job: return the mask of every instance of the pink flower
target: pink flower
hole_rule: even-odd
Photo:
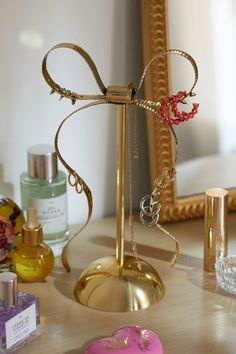
[[[12,243],[14,239],[14,232],[12,224],[9,220],[1,216],[0,217],[0,249],[4,248],[6,247],[8,243]]]

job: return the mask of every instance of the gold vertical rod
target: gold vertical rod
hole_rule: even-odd
[[[124,252],[124,238],[125,216],[125,156],[126,134],[126,104],[117,104],[117,198],[116,219],[117,225],[116,232],[117,230],[116,247],[116,259],[118,263],[119,270],[120,272],[123,266]]]

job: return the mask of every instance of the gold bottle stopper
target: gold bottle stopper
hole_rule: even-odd
[[[206,191],[205,196],[205,219],[204,242],[204,270],[208,272],[215,272],[215,262],[217,258],[222,257],[227,255],[227,222],[228,206],[227,208],[228,200],[228,191],[221,188],[211,188]]]
[[[35,208],[30,207],[27,211],[27,220],[22,229],[23,233],[23,241],[24,243],[32,246],[36,246],[40,244],[43,240],[43,236],[42,225],[39,224],[37,220],[37,216]]]

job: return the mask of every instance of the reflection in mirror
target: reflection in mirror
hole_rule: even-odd
[[[177,169],[177,196],[187,196],[205,192],[205,190],[212,187],[235,188],[236,184],[236,141],[235,137],[236,125],[235,109],[236,53],[236,4],[234,0],[220,1],[188,0],[190,1],[181,0],[168,2],[169,32],[170,48],[180,48],[193,56],[197,63],[199,71],[199,80],[196,90],[197,96],[192,99],[200,102],[199,113],[190,123],[176,127],[176,131],[179,141],[179,151]],[[186,68],[186,64],[175,58],[171,62],[171,74],[172,92],[178,92],[180,87],[188,88],[192,81],[192,75],[191,67]]]
[[[161,222],[182,220],[204,216],[204,193],[208,188],[215,187],[228,188],[229,192],[228,206],[229,210],[236,210],[236,175],[235,171],[236,149],[234,135],[236,124],[234,117],[234,98],[236,71],[235,61],[236,53],[235,35],[236,31],[236,4],[232,0],[224,1],[214,1],[192,0],[186,1],[154,0],[150,1],[142,0],[142,24],[144,64],[155,54],[166,48],[174,48],[183,50],[191,55],[195,60],[199,69],[199,79],[195,91],[197,95],[189,104],[200,102],[199,114],[191,121],[175,127],[179,142],[177,164],[177,176],[175,181],[162,191],[160,198],[162,206]],[[191,66],[180,58],[174,56],[167,60],[163,58],[152,69],[151,78],[146,82],[145,89],[146,96],[157,101],[161,101],[167,96],[189,88],[193,80]],[[163,168],[173,166],[175,151],[167,128],[157,119],[151,113],[147,113],[147,125],[151,183],[160,174]],[[188,111],[188,107],[184,107],[183,111]]]

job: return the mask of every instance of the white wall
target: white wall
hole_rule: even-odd
[[[19,174],[26,169],[26,151],[29,146],[41,143],[53,144],[54,135],[60,121],[74,109],[83,103],[73,106],[65,99],[59,102],[56,94],[49,96],[50,91],[41,74],[41,61],[46,52],[57,43],[64,42],[76,43],[85,49],[95,61],[105,85],[126,85],[132,80],[136,86],[142,70],[142,61],[139,0],[98,0],[50,0],[46,1],[30,0],[5,0],[1,2],[0,21],[0,39],[1,45],[0,68],[0,191],[20,204]],[[93,217],[97,218],[115,213],[116,193],[116,115],[115,106],[92,108],[73,117],[62,133],[61,148],[63,155],[85,180],[92,190],[94,197],[94,212]],[[95,83],[82,59],[75,54],[61,50],[49,57],[49,67],[54,77],[63,87],[83,93],[99,93]],[[135,177],[136,181],[134,203],[136,207],[142,195],[149,192],[149,181],[147,156],[145,119],[140,111],[140,142],[141,158],[135,169]],[[85,219],[87,211],[84,197],[79,196],[69,187],[68,195],[70,222],[74,224]]]

